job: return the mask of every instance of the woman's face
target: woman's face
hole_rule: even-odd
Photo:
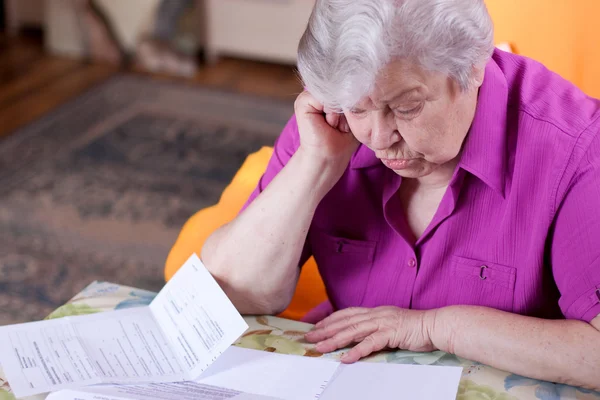
[[[364,99],[352,109],[344,112],[350,128],[356,138],[363,144],[374,151],[377,157],[388,167],[402,177],[411,178],[420,178],[428,175],[444,164],[454,161],[457,157],[474,117],[476,107],[478,90],[483,80],[483,71],[476,72],[475,83],[468,91],[461,91],[459,85],[444,74],[425,71],[409,63],[397,61],[389,64],[379,75],[373,93]]]

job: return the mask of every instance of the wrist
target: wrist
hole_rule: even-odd
[[[331,157],[327,157],[322,155],[313,153],[300,146],[294,156],[297,160],[300,167],[305,175],[314,179],[315,186],[313,187],[319,191],[323,192],[323,196],[337,183],[344,173],[347,168],[349,163],[349,159],[345,160]]]
[[[432,344],[436,349],[452,354],[454,354],[454,334],[455,330],[453,326],[454,315],[452,307],[443,307],[426,311],[426,315],[425,318],[429,336]]]

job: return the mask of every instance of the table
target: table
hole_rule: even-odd
[[[450,366],[463,366],[463,374],[459,389],[457,400],[526,400],[530,399],[551,400],[600,400],[600,393],[588,391],[583,389],[526,378],[502,371],[446,353],[438,351],[430,353],[417,353],[405,351],[380,352],[364,360],[368,362],[386,362],[393,363]],[[322,354],[316,351],[313,346],[303,341],[303,334],[310,329],[311,325],[305,323],[268,316],[244,317],[250,328],[234,345],[246,348],[311,357],[324,357],[339,360],[346,350],[342,350],[329,354]],[[156,293],[105,282],[93,282],[66,304],[60,307],[46,318],[57,318],[148,305],[154,297]],[[0,400],[14,400],[4,374],[0,367]],[[44,396],[28,397],[28,399],[42,400]]]

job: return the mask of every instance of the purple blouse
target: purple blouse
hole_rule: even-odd
[[[333,310],[354,306],[370,307],[389,305],[415,309],[428,309],[460,304],[479,305],[515,313],[546,318],[564,318],[590,321],[600,313],[600,101],[588,97],[573,85],[531,59],[497,50],[487,66],[474,120],[464,144],[460,160],[449,186],[430,225],[417,241],[412,240],[396,193],[403,179],[384,166],[367,147],[359,146],[343,176],[321,202],[313,219],[300,265],[311,255],[315,257],[328,292],[330,302],[315,311],[319,319]],[[276,142],[274,154],[258,186],[248,201],[252,201],[284,166],[299,146],[297,122],[293,116]]]

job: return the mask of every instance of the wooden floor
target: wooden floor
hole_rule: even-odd
[[[123,71],[116,67],[104,64],[91,64],[67,58],[45,55],[41,38],[37,36],[22,36],[15,38],[0,36],[0,138],[10,134],[20,127],[36,119],[96,84],[120,72],[130,72],[149,75],[141,71],[131,70]],[[303,89],[293,67],[230,58],[223,59],[213,66],[200,68],[195,77],[188,79],[176,78],[158,75],[150,75],[156,79],[183,81],[193,85],[202,85],[245,93],[284,99],[293,99]]]

